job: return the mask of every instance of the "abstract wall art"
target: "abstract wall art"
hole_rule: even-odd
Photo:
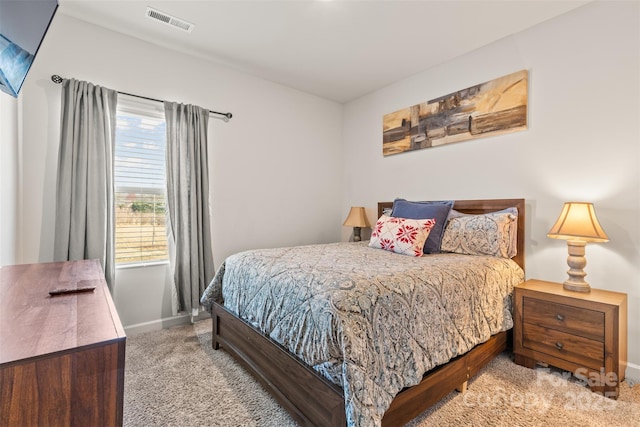
[[[483,83],[401,110],[383,116],[383,155],[385,156],[462,141],[527,129],[528,71],[522,70],[517,72]]]

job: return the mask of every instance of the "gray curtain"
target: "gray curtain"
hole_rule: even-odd
[[[54,259],[58,261],[86,259],[99,259],[105,272],[107,283],[112,287],[114,275],[114,213],[113,158],[117,92],[109,89],[73,79],[67,79],[62,83],[61,132],[58,163],[56,216],[55,224]]]
[[[209,204],[208,158],[207,132],[209,111],[196,106],[165,102],[165,112],[167,135],[166,177],[167,181],[167,227],[170,261],[175,287],[176,311],[185,311],[193,317],[197,315],[200,305],[200,297],[214,274],[214,266],[211,246]]]

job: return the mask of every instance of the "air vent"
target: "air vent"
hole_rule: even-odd
[[[153,8],[147,6],[147,17],[158,21],[163,23],[180,29],[187,32],[191,32],[195,26],[195,25],[179,18],[170,15]]]

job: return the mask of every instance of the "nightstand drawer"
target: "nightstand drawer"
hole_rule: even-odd
[[[592,310],[561,304],[551,302],[529,297],[523,297],[523,315],[527,322],[543,327],[565,332],[598,341],[604,341],[605,332],[604,330],[605,322],[604,320],[605,316],[603,312]]]
[[[569,360],[575,363],[597,370],[604,366],[604,342],[598,341],[547,328],[532,324],[525,323],[523,326],[523,347],[542,353],[550,355],[565,360]]]

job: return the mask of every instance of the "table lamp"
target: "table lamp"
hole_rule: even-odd
[[[547,237],[567,240],[568,250],[569,255],[567,261],[570,268],[567,273],[569,277],[563,284],[563,288],[567,290],[587,293],[591,290],[590,285],[583,279],[586,275],[583,268],[586,266],[585,249],[586,242],[608,242],[609,239],[597,220],[593,204],[582,202],[566,202],[559,217],[547,235]]]
[[[343,224],[343,226],[350,226],[354,227],[354,242],[361,241],[361,227],[371,227],[367,219],[366,214],[364,207],[351,207],[350,211],[346,219]]]

